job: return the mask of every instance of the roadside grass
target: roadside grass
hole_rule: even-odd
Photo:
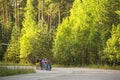
[[[20,74],[33,73],[35,73],[35,70],[33,69],[24,69],[18,68],[16,69],[12,68],[14,69],[5,67],[0,67],[0,76],[7,76]]]
[[[27,64],[15,63],[9,62],[11,63],[7,62],[8,63],[4,62],[0,62],[0,66],[35,66],[32,64]]]
[[[120,66],[115,66],[103,65],[90,65],[86,67],[91,68],[95,68],[102,69],[115,70],[120,70]]]
[[[56,67],[64,67],[75,68],[73,67],[77,68],[75,67],[80,68],[92,68],[99,69],[103,69],[116,70],[120,70],[120,66],[119,65],[117,66],[102,65],[83,65],[85,66],[77,65],[68,65],[70,66],[62,65],[55,64],[51,66]]]

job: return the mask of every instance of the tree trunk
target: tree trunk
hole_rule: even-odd
[[[7,29],[6,31],[7,27],[7,16],[8,18],[7,14],[8,16],[7,9],[7,3],[8,2],[4,1],[2,3],[2,43],[7,43],[7,39],[8,41],[7,36]],[[4,53],[5,53],[7,45],[6,47],[6,45],[2,45],[3,54]]]
[[[50,30],[50,15],[48,13],[47,17],[48,16],[47,18],[48,30]]]
[[[61,13],[60,4],[59,2],[59,6],[58,17],[58,25],[60,25],[61,19]]]
[[[39,4],[38,5],[38,24],[41,18],[41,6],[40,5],[41,1],[39,0],[38,0]]]
[[[52,27],[52,14],[50,9],[50,14],[48,14],[48,25],[49,31]]]
[[[19,3],[18,8],[18,27],[20,27],[20,0],[18,0],[18,5]]]
[[[2,40],[4,41],[5,36],[5,32],[6,20],[6,10],[5,3],[4,1],[2,6],[3,12],[3,16],[2,29]]]
[[[45,0],[42,0],[42,17],[44,20],[44,4]]]
[[[15,26],[18,26],[18,22],[17,11],[17,0],[15,0]]]
[[[52,27],[52,12],[50,10],[50,22],[49,20],[50,24],[50,30]]]

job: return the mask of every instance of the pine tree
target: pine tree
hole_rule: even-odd
[[[26,9],[25,7],[25,12],[24,16],[25,16],[23,23],[22,33],[22,37],[20,39],[20,58],[26,59],[31,53],[32,55],[32,50],[34,50],[33,43],[34,45],[33,41],[34,42],[36,30],[36,17],[35,19],[36,15],[35,17],[36,13],[34,9],[33,2],[35,0],[27,0]]]
[[[112,66],[113,64],[115,67],[115,65],[120,63],[120,24],[118,24],[117,27],[115,26],[112,27],[111,36],[107,41],[106,44],[107,44],[105,49],[104,50],[105,54],[104,55],[106,61],[108,58],[108,62],[110,62]],[[120,11],[116,11],[116,13],[120,16]],[[119,18],[120,18],[120,17],[119,17]]]
[[[110,65],[117,65],[115,64],[120,63],[120,24],[119,26],[118,24],[117,29],[114,25],[111,33],[111,38],[108,39],[107,44],[107,45],[104,51],[105,51],[105,58],[109,60],[108,61],[112,64]]]
[[[71,42],[70,44],[71,39],[70,41],[71,29],[69,26],[69,23],[70,25],[68,18],[64,19],[66,20],[63,20],[62,24],[58,27],[55,41],[54,46],[53,48],[55,61],[60,64],[64,63],[65,64],[66,63],[67,66],[67,63],[66,62],[68,62],[68,65],[70,63],[67,61],[69,61],[70,56],[69,58],[68,56],[72,55],[70,53],[70,48],[73,46],[71,45],[70,47]]]
[[[4,57],[5,61],[10,62],[18,63],[20,60],[20,56],[19,58],[20,52],[20,41],[19,43],[20,39],[20,34],[21,36],[20,28],[16,26],[14,26],[13,29],[10,42],[8,46],[7,50]]]
[[[51,52],[52,48],[52,44],[53,40],[54,33],[53,35],[54,31],[53,33],[54,29],[49,29],[47,24],[46,24],[44,20],[40,20],[40,26],[42,23],[42,27],[41,25],[38,32],[37,30],[37,43],[38,41],[37,46],[40,48],[37,49],[39,57],[46,57],[51,58],[52,56],[52,50]]]

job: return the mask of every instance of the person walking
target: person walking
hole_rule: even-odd
[[[51,71],[52,65],[51,64],[51,60],[49,58],[48,61],[47,69]]]
[[[46,57],[45,59],[45,68],[47,71],[48,67],[48,61]]]
[[[42,70],[42,59],[41,57],[39,61],[41,70]]]
[[[45,62],[44,58],[42,58],[41,63],[42,67],[41,65],[41,69],[42,71],[45,67]]]
[[[36,69],[38,70],[40,65],[39,60],[37,60],[36,63]]]

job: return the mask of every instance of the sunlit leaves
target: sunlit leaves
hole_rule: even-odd
[[[113,19],[112,15],[114,15],[117,22],[117,16],[113,14],[115,13],[114,10],[115,9],[119,8],[113,5],[117,3],[119,2],[113,2],[114,4],[112,4],[111,5],[111,1],[105,0],[97,1],[99,0],[88,0],[90,1],[85,0],[79,1],[81,0],[75,0],[73,4],[73,6],[70,11],[71,12],[69,17],[64,19],[61,25],[58,27],[56,36],[54,46],[54,56],[58,62],[58,63],[62,63],[64,64],[68,63],[68,65],[75,64],[85,65],[86,64],[96,64],[100,63],[101,58],[100,58],[102,54],[101,54],[103,49],[105,45],[106,40],[110,37],[111,24],[117,23],[114,21],[109,20],[109,19]],[[111,10],[110,9],[110,8],[115,8]],[[70,64],[69,62],[70,60]],[[109,13],[110,12],[112,13]],[[80,62],[77,62],[78,61]]]
[[[18,63],[20,59],[19,54],[20,56],[20,41],[19,41],[21,33],[20,28],[16,26],[14,26],[13,29],[10,42],[8,45],[7,51],[6,51],[4,59],[8,62],[17,62]]]
[[[22,37],[20,39],[20,57],[23,58],[27,58],[29,54],[30,55],[32,53],[33,47],[33,43],[35,38],[36,28],[35,16],[35,12],[33,4],[33,0],[27,0],[27,5],[25,10],[26,10],[25,14],[24,15],[25,17],[23,23],[22,33]]]
[[[120,26],[119,24],[116,28],[114,25],[111,33],[111,37],[112,38],[108,39],[107,43],[107,47],[105,49],[106,54],[106,58],[108,58],[111,63],[113,61],[115,65],[117,62],[120,62]]]

